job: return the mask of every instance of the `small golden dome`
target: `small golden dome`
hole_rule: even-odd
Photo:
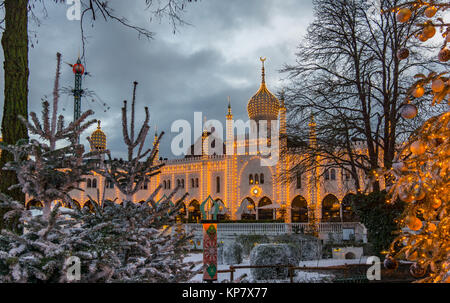
[[[101,130],[100,123],[102,122],[98,121],[98,125],[97,130],[95,130],[92,134],[90,138],[91,144],[91,150],[105,150],[106,148],[106,137],[105,133]]]
[[[256,94],[251,98],[247,105],[248,115],[251,120],[259,121],[260,120],[277,120],[280,108],[280,104],[278,100],[267,88],[265,82],[265,71],[264,64],[265,58],[259,58],[262,62],[262,82],[260,87]]]

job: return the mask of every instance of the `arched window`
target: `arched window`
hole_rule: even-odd
[[[143,189],[146,190],[148,189],[148,183],[146,180],[143,185]]]
[[[195,188],[195,181],[192,177],[191,182],[191,187],[194,188]]]
[[[163,182],[163,188],[166,189],[167,189],[167,185],[165,179]]]
[[[294,222],[308,222],[308,207],[307,202],[304,197],[300,196],[296,196],[293,200],[291,204],[291,221]]]
[[[97,188],[97,179],[94,178],[92,181],[92,188]]]
[[[329,180],[330,178],[330,173],[328,169],[327,169],[324,174],[324,176],[325,180]]]
[[[261,173],[260,176],[260,184],[264,184],[264,174]]]
[[[199,186],[199,180],[197,177],[195,181],[196,183],[196,188],[200,187]]]
[[[301,172],[297,172],[296,175],[296,189],[300,189],[302,185],[301,178],[302,174],[301,176]]]
[[[258,206],[258,220],[273,220],[274,216],[274,209],[270,208],[265,209],[261,209],[261,207],[270,205],[273,203],[272,202],[268,197],[264,197],[259,201]]]
[[[249,176],[249,183],[250,185],[254,183],[253,176],[251,173]]]
[[[183,179],[182,178],[181,183],[182,188],[185,188],[185,180]]]
[[[92,183],[91,179],[87,179],[87,188],[91,188],[92,187]]]
[[[331,169],[331,177],[330,175],[331,180],[336,180],[336,170],[335,169]]]
[[[180,187],[181,186],[181,182],[180,179],[177,179],[177,186]]]
[[[216,178],[216,192],[219,193],[220,193],[220,178],[218,175]]]
[[[255,174],[255,184],[259,184],[259,178],[258,174]]]
[[[170,189],[171,187],[171,181],[169,180],[167,180],[167,188]]]
[[[341,206],[337,197],[331,194],[329,194],[323,199],[322,204],[322,222],[339,222],[341,221],[340,216],[340,210]]]

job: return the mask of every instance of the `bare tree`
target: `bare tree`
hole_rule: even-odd
[[[283,72],[287,73],[290,81],[285,91],[289,115],[288,121],[290,141],[306,142],[309,138],[309,129],[304,127],[312,113],[317,123],[316,136],[317,144],[305,144],[302,148],[304,154],[295,164],[293,170],[306,169],[314,163],[313,167],[321,166],[341,168],[352,176],[356,188],[360,189],[359,179],[361,173],[372,178],[372,190],[379,190],[379,184],[374,173],[380,167],[390,168],[398,145],[421,121],[405,121],[401,116],[401,108],[412,81],[412,76],[418,67],[431,68],[423,64],[431,61],[424,56],[423,45],[419,55],[417,42],[410,42],[409,57],[405,60],[400,60],[398,53],[404,46],[409,37],[416,34],[418,29],[410,23],[404,24],[397,22],[395,14],[388,12],[381,14],[380,9],[385,9],[395,6],[400,0],[380,0],[381,7],[373,14],[373,1],[361,0],[314,0],[314,6],[316,18],[309,28],[305,38],[298,48],[296,65],[285,65]],[[422,18],[418,13],[411,17],[418,21]]]
[[[28,81],[29,73],[28,50],[30,39],[28,23],[32,20],[40,23],[37,11],[41,6],[46,14],[45,4],[44,0],[2,0],[0,4],[0,9],[4,16],[0,21],[0,28],[3,32],[1,41],[4,54],[4,77],[5,81],[4,92],[4,103],[1,129],[3,142],[14,145],[19,139],[28,139],[28,133],[24,124],[17,118],[19,115],[28,119]],[[107,0],[81,0],[81,19],[80,24],[82,45],[84,54],[86,38],[84,28],[86,22],[94,23],[99,17],[105,20],[113,20],[137,32],[140,37],[152,38],[153,34],[150,30],[137,26],[122,16],[124,12],[118,12],[110,5],[111,1]],[[145,4],[149,12],[151,22],[152,17],[169,19],[175,31],[177,25],[185,24],[181,16],[187,3],[194,0],[145,0]],[[24,195],[17,189],[9,192],[8,188],[18,182],[15,172],[1,170],[5,163],[12,161],[14,156],[9,152],[5,151],[0,156],[0,191],[10,195],[19,201],[24,201]],[[52,2],[66,4],[65,0],[53,0]]]

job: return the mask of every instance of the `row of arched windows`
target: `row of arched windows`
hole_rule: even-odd
[[[336,170],[334,169],[328,169],[324,172],[324,176],[325,180],[331,180],[335,181],[336,179]],[[349,180],[353,178],[353,177],[348,171],[344,171],[342,174],[344,180]]]
[[[249,177],[249,183],[250,185],[255,184],[264,184],[264,174],[260,173],[262,174],[250,174]]]

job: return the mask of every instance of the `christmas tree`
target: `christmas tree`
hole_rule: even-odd
[[[449,175],[450,153],[450,113],[447,106],[446,112],[430,119],[411,136],[398,154],[392,169],[388,173],[390,180],[393,184],[390,190],[391,197],[390,201],[394,201],[398,198],[407,203],[406,209],[399,223],[403,228],[391,246],[390,252],[385,261],[386,268],[395,268],[397,264],[396,258],[403,258],[415,262],[410,269],[411,274],[422,282],[450,282],[450,195],[449,191],[450,183]],[[450,8],[450,4],[436,1],[426,2],[418,0],[393,8],[391,12],[396,12],[398,22],[407,22],[413,14],[423,14],[429,19],[424,24],[418,24],[417,31],[410,36],[424,42],[436,35],[438,28],[444,40],[437,56],[445,69],[449,66],[444,64],[450,59],[450,50],[446,47],[450,39],[450,28],[438,14]],[[432,105],[441,103],[446,99],[450,102],[450,85],[447,69],[442,72],[430,72],[427,76],[423,74],[416,75],[417,81],[409,90],[410,96],[403,106],[402,117],[406,119],[412,119],[418,114],[416,106],[411,103],[411,99],[418,100],[428,92],[433,98]],[[407,48],[402,48],[396,56],[401,60],[407,59],[409,53]]]

